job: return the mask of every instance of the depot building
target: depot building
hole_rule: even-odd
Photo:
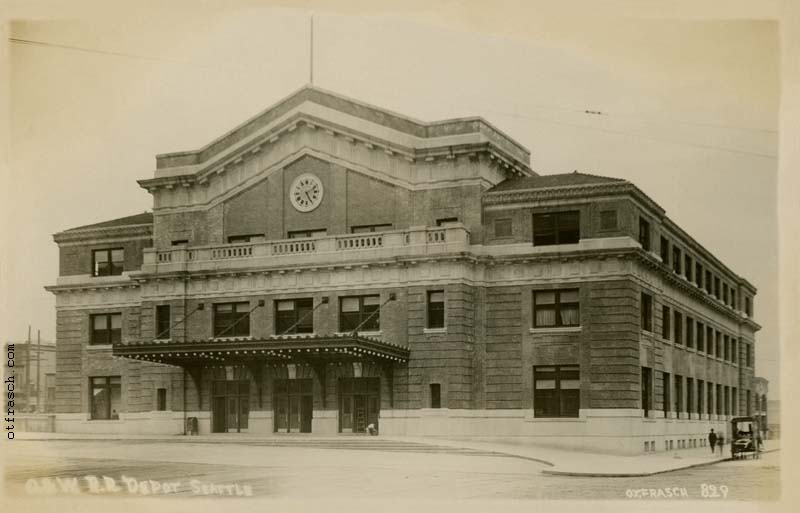
[[[53,236],[60,249],[60,274],[50,289],[57,303],[56,430],[65,432],[182,434],[196,425],[200,433],[247,433],[265,435],[364,433],[371,423],[383,435],[513,436],[534,443],[631,454],[699,446],[710,428],[724,431],[727,418],[752,410],[755,332],[760,328],[753,320],[755,288],[674,223],[652,197],[627,180],[588,174],[539,175],[532,170],[529,150],[480,117],[422,122],[313,87],[305,87],[201,148],[156,156],[155,175],[137,182],[153,196],[153,211],[66,230]]]

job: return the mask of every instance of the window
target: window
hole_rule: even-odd
[[[301,299],[292,299],[275,301],[275,331],[276,335],[307,333],[313,333],[314,329],[313,320],[313,298],[303,298]]]
[[[427,328],[445,328],[445,314],[444,291],[438,290],[440,291],[428,291],[427,296]]]
[[[508,238],[513,236],[512,228],[512,219],[497,219],[494,223],[494,234],[495,238]]]
[[[639,242],[645,251],[650,251],[650,225],[644,218],[640,217],[639,220]]]
[[[737,414],[738,416],[738,390],[736,387],[732,387],[732,415],[736,416]]]
[[[706,408],[708,416],[709,415],[713,414],[714,390],[714,384],[708,381],[706,384],[707,400],[706,402],[707,408]]]
[[[718,300],[721,296],[721,282],[720,278],[715,276],[714,279],[714,295]]]
[[[157,388],[157,398],[156,411],[166,411],[167,407],[167,388]]]
[[[580,387],[579,366],[551,366],[547,367],[541,366],[534,367],[534,417],[578,417],[580,404]]]
[[[121,275],[124,267],[124,250],[119,247],[114,249],[93,250],[92,255],[92,269],[93,276],[102,276]]]
[[[714,357],[715,352],[714,333],[714,329],[710,326],[706,326],[706,344],[707,354]]]
[[[724,335],[723,336],[723,359],[727,361],[731,360],[730,355],[730,349],[729,347],[730,343],[729,338],[727,334],[726,334]]]
[[[121,335],[122,317],[121,313],[110,313],[106,314],[96,314],[90,316],[91,322],[91,334],[90,345],[96,345],[116,344],[121,342]]]
[[[534,327],[538,328],[543,327],[557,327],[580,326],[579,309],[579,293],[578,289],[567,289],[565,290],[533,291],[534,299],[533,303],[534,309]]]
[[[677,274],[681,274],[681,269],[682,265],[681,255],[682,253],[679,247],[673,246],[673,258],[672,256],[673,271]]]
[[[652,296],[646,293],[642,292],[641,297],[641,329],[647,331],[652,331]]]
[[[362,331],[378,331],[380,328],[380,316],[379,312],[380,306],[380,296],[376,295],[371,295],[367,296],[360,296],[344,297],[340,298],[340,331],[344,332],[353,331],[363,323],[365,324],[359,328]]]
[[[671,385],[670,374],[662,371],[662,382],[663,398],[662,405],[665,418],[668,418],[670,409],[671,397]]]
[[[447,218],[441,218],[436,220],[436,226],[443,227],[450,225],[459,223],[459,218],[457,217],[449,217]]]
[[[695,283],[698,288],[702,288],[703,286],[703,268],[701,263],[696,261],[695,266]]]
[[[436,409],[441,408],[441,385],[437,383],[429,385],[430,391],[430,408],[434,408]]]
[[[686,348],[694,348],[694,320],[690,317],[686,316]]]
[[[600,212],[600,230],[616,230],[618,226],[617,214],[617,210],[606,210]]]
[[[691,413],[694,407],[694,379],[687,377],[686,380],[686,410],[687,414]],[[687,415],[687,419],[688,418],[691,418],[691,415]]]
[[[533,242],[535,246],[578,243],[580,238],[579,219],[579,211],[567,211],[533,215]]]
[[[266,239],[264,234],[249,234],[245,235],[228,236],[228,243],[232,244],[245,243],[258,242],[262,242]]]
[[[705,351],[705,329],[704,324],[697,320],[696,326],[697,336],[696,334],[697,340],[697,352],[701,352]]]
[[[710,271],[706,269],[705,274],[705,280],[704,278],[705,288],[707,293],[710,294],[712,293],[712,276]]]
[[[746,415],[751,417],[752,413],[752,405],[751,403],[752,399],[752,395],[750,390],[746,390]]]
[[[704,380],[697,380],[697,399],[696,410],[699,417],[703,413],[704,409]]]
[[[663,264],[669,266],[669,241],[664,236],[660,236],[660,254]]]
[[[728,287],[727,283],[723,283],[722,290],[722,295],[723,303],[728,304],[729,300],[728,297]]]
[[[90,378],[90,416],[91,420],[118,420],[121,403],[121,377],[116,376],[112,377],[94,377]]]
[[[748,317],[752,317],[752,307],[751,298],[746,296],[745,297],[745,313]]]
[[[645,367],[641,367],[641,405],[645,417],[649,417],[649,413],[652,408],[652,369]]]
[[[239,302],[237,303],[222,303],[214,305],[213,328],[214,337],[246,337],[250,335],[250,306],[248,302]]]
[[[156,305],[156,320],[155,339],[171,339],[171,309],[170,305]]]
[[[730,387],[725,385],[724,390],[724,414],[726,415],[730,415]]]
[[[314,229],[310,230],[303,230],[289,231],[287,235],[288,239],[309,238],[314,238],[323,237],[327,235],[327,229]]]
[[[736,299],[736,290],[732,287],[731,286],[730,293],[731,300],[730,302],[730,306],[735,309],[738,308],[737,302]]]
[[[683,377],[679,375],[675,375],[675,409],[677,418],[681,418],[681,413],[684,412],[683,401]]]
[[[731,361],[736,365],[738,364],[738,346],[737,341],[736,339],[732,337],[731,340],[731,349],[732,357]]]
[[[715,388],[716,388],[716,397],[715,395],[716,403],[716,414],[721,416],[722,412],[722,385],[718,384],[717,384]]]
[[[690,255],[686,254],[684,258],[684,270],[686,279],[690,282],[694,279],[692,274],[693,268],[693,263],[692,259]]]
[[[662,338],[666,340],[670,340],[671,322],[671,315],[669,307],[663,304],[662,309]]]
[[[749,344],[745,344],[745,352],[746,357],[745,359],[747,368],[752,366],[752,360],[751,347]]]
[[[377,224],[375,225],[369,225],[355,226],[351,227],[351,233],[355,234],[366,233],[380,232],[392,230],[393,226],[392,224]]]
[[[681,313],[675,310],[674,315],[674,342],[677,344],[683,344],[683,317]]]
[[[182,239],[178,240],[172,240],[170,244],[174,247],[183,246],[188,246],[189,242],[188,239]]]
[[[715,353],[717,358],[722,358],[723,354],[722,343],[722,337],[721,332],[717,331],[715,332],[716,336],[716,348]]]

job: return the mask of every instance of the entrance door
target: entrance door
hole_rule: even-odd
[[[273,381],[274,398],[273,402],[274,428],[276,432],[293,432],[310,433],[312,428],[313,406],[313,379],[277,379]]]
[[[339,422],[340,432],[348,432],[361,433],[366,432],[366,427],[370,424],[374,424],[377,429],[380,409],[380,378],[340,378],[339,383]]]
[[[212,415],[213,432],[240,432],[248,428],[249,412],[249,382],[237,380],[233,381],[218,380],[213,382]]]

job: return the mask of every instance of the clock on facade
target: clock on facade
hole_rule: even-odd
[[[289,189],[289,198],[293,206],[300,212],[309,212],[318,207],[322,200],[323,196],[323,186],[321,180],[315,175],[308,172],[297,177],[292,183]]]

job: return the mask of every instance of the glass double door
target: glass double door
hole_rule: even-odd
[[[249,382],[240,380],[217,380],[213,382],[212,399],[212,424],[213,432],[221,433],[228,432],[240,432],[248,429],[249,405]]]
[[[311,433],[312,429],[313,407],[313,379],[277,379],[273,381],[274,391],[274,426],[276,432],[290,432]]]
[[[339,431],[343,432],[364,433],[369,424],[373,424],[377,429],[380,409],[380,378],[339,378]]]

